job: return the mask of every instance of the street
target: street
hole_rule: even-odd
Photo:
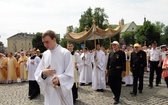
[[[157,88],[154,84],[154,86],[151,90],[148,86],[148,83],[149,73],[145,73],[144,80],[144,88],[143,93],[137,93],[137,96],[132,97],[130,93],[132,90],[132,86],[127,86],[123,85],[122,88],[121,94],[120,101],[119,105],[168,105],[168,89],[166,86],[165,82],[162,77],[162,82]],[[45,92],[41,91],[41,95],[35,99],[31,100],[28,99],[28,82],[23,82],[25,83],[4,84],[0,84],[0,105],[43,105],[44,97],[44,93]],[[97,92],[91,89],[91,85],[86,85],[88,86],[79,86],[79,97],[77,100],[75,105],[113,105],[114,100],[113,99],[113,95],[109,87],[107,85],[107,89],[103,92]]]

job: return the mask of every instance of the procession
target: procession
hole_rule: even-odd
[[[148,1],[126,0],[103,0],[84,0],[86,1],[78,0],[12,0],[9,2],[6,0],[0,0],[0,12],[1,16],[0,23],[0,93],[0,105],[168,105],[168,20],[166,17],[168,17],[167,0],[152,0]]]
[[[9,85],[17,83],[21,84],[26,82],[29,86],[27,99],[31,100],[35,99],[41,94],[40,90],[45,91],[44,97],[44,105],[55,105],[56,102],[59,105],[71,105],[75,104],[78,99],[79,95],[78,88],[85,86],[90,86],[91,91],[100,92],[106,92],[107,87],[111,89],[111,93],[114,96],[110,98],[114,100],[114,104],[120,104],[120,97],[123,84],[131,89],[129,97],[138,97],[138,94],[143,94],[143,84],[144,73],[149,72],[149,79],[148,88],[152,89],[155,87],[159,87],[161,83],[167,85],[163,88],[168,88],[167,61],[168,57],[167,46],[165,45],[157,46],[157,42],[153,42],[149,47],[145,46],[141,46],[140,44],[136,43],[134,45],[126,46],[120,46],[120,44],[117,40],[110,43],[112,49],[105,49],[100,43],[96,43],[96,49],[90,50],[86,47],[79,51],[79,50],[74,51],[74,47],[73,43],[67,43],[67,48],[63,48],[56,43],[56,39],[54,31],[48,30],[43,34],[42,39],[44,45],[48,50],[43,53],[38,53],[41,51],[38,49],[31,49],[27,52],[24,51],[16,52],[14,56],[12,53],[0,54],[0,62],[1,68],[0,77],[0,85],[4,84]],[[160,78],[164,78],[165,82],[160,80],[163,80]],[[55,57],[58,59],[53,59]]]

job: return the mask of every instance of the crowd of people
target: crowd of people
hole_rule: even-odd
[[[111,49],[106,49],[98,42],[94,50],[90,50],[86,47],[79,51],[79,50],[74,51],[74,46],[72,43],[68,43],[66,49],[57,44],[55,34],[53,31],[49,30],[47,32],[43,33],[42,38],[44,45],[47,49],[42,55],[39,50],[32,49],[25,53],[24,51],[18,52],[14,55],[11,53],[4,54],[0,53],[0,84],[5,83],[12,84],[10,83],[29,81],[29,99],[33,99],[40,94],[40,88],[45,91],[45,105],[55,105],[56,102],[59,105],[73,105],[78,97],[78,86],[90,85],[93,90],[98,92],[102,92],[106,89],[106,85],[109,85],[114,96],[114,105],[119,103],[122,85],[124,82],[126,86],[132,86],[132,91],[129,93],[133,96],[137,96],[137,89],[141,94],[143,91],[143,84],[144,72],[149,72],[149,88],[153,88],[154,73],[156,70],[156,79],[155,86],[159,86],[163,75],[168,88],[168,55],[167,46],[165,45],[158,47],[156,42],[154,42],[149,46],[142,46],[136,42],[134,45],[127,46],[122,44],[122,47],[118,41],[113,41],[111,44]]]
[[[37,67],[40,61],[41,54],[37,54],[39,53],[39,50],[36,51],[35,49],[30,49],[30,51],[26,52],[25,51],[17,52],[13,55],[13,53],[5,53],[7,54],[0,53],[0,84],[10,84],[20,82],[28,82],[29,84],[29,88],[28,95],[29,95],[28,97],[30,100],[35,98],[36,97],[40,94],[40,89],[38,84],[35,79],[34,74]]]

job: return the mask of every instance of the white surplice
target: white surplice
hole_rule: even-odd
[[[34,59],[31,59],[31,57],[29,57],[26,63],[26,68],[28,71],[28,80],[35,80],[35,76],[34,75],[38,65],[40,63],[40,59],[37,55]],[[30,63],[33,62],[34,62],[34,64]]]
[[[85,83],[85,84],[93,82],[92,81],[92,71],[91,58],[91,54],[88,52],[84,53],[82,53],[81,56],[81,58],[85,57],[82,61],[82,66],[80,74],[79,81],[81,83]]]
[[[73,100],[72,93],[71,89],[74,83],[74,64],[73,59],[71,54],[68,50],[64,48],[59,45],[54,49],[52,50],[48,50],[43,53],[43,56],[40,63],[37,68],[36,72],[35,73],[35,77],[41,88],[44,89],[45,95],[44,104],[47,105],[73,105]],[[50,64],[50,69],[54,69],[56,70],[56,74],[55,75],[59,78],[60,86],[54,88],[52,81],[53,76],[47,77],[44,81],[41,76],[42,70],[48,67]],[[67,104],[63,103],[66,101]]]
[[[93,53],[92,60],[94,67],[93,66],[92,81],[92,89],[96,90],[99,89],[105,89],[106,88],[105,73],[105,53],[101,50],[97,51],[99,50],[96,51],[97,54],[96,55],[97,59],[94,58],[95,54],[95,52]],[[97,65],[98,67],[99,68],[96,67]]]

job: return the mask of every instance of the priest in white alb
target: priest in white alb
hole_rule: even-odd
[[[95,50],[93,57],[94,55],[94,59],[92,59],[93,63],[93,67],[94,66],[93,68],[92,79],[92,89],[93,89],[99,92],[103,92],[106,87],[105,74],[105,54],[101,49],[101,45],[99,44],[97,44],[96,48],[96,52]]]
[[[44,52],[40,64],[39,64],[35,73],[35,77],[41,88],[44,89],[45,96],[44,101],[44,105],[73,105],[73,103],[72,90],[71,90],[74,83],[74,64],[72,56],[70,52],[66,49],[62,47],[56,43],[56,35],[53,31],[49,30],[42,34],[42,41],[44,45],[48,50]]]
[[[83,49],[83,53],[81,54],[82,62],[83,62],[82,65],[83,63],[80,74],[79,82],[81,86],[87,84],[91,84],[92,82],[92,67],[91,60],[91,56],[90,52],[89,52],[87,47],[84,47]]]

